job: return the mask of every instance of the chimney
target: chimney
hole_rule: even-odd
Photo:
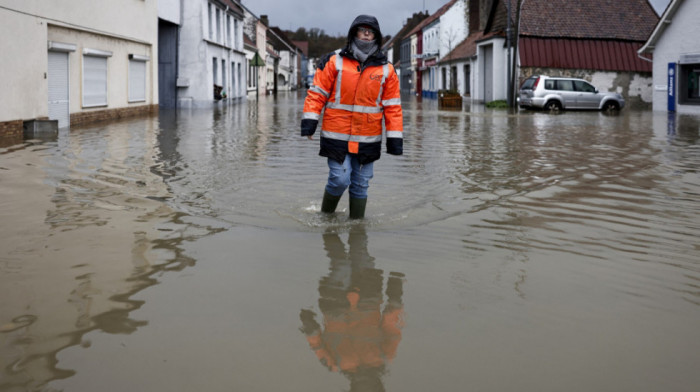
[[[260,18],[260,20],[264,25],[269,27],[269,22],[268,15],[261,15]]]
[[[469,14],[469,34],[477,32],[480,30],[480,0],[469,0],[468,8]]]

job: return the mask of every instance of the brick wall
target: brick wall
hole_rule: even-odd
[[[124,118],[157,113],[158,111],[158,104],[153,105],[145,105],[123,108],[113,109],[95,110],[76,113],[72,113],[70,116],[70,120],[71,126],[76,125],[80,125],[103,121],[115,120]]]
[[[23,139],[23,120],[15,120],[13,121],[0,122],[0,146],[8,146],[16,144],[21,143]]]

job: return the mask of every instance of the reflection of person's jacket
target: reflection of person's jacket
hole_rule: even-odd
[[[387,153],[401,156],[403,149],[403,125],[399,81],[394,67],[379,49],[362,64],[353,56],[350,46],[358,25],[370,25],[379,32],[379,25],[374,18],[368,16],[366,20],[358,17],[351,27],[348,39],[348,46],[338,53],[332,53],[322,58],[318,63],[312,87],[308,91],[304,106],[302,124],[302,136],[314,135],[321,112],[325,108],[322,125],[320,155],[331,158],[342,163],[347,153],[357,154],[361,164],[372,162],[380,158],[382,137],[382,117],[385,122],[387,141]],[[381,37],[377,41],[381,47]]]
[[[366,233],[351,233],[349,240],[350,249],[347,253],[343,244],[337,234],[328,234],[324,236],[324,242],[331,261],[330,273],[320,281],[319,288],[320,297],[319,306],[323,315],[323,327],[315,321],[315,314],[310,310],[305,309],[301,311],[302,331],[306,334],[308,342],[320,361],[331,370],[352,373],[362,369],[382,367],[394,358],[401,338],[403,307],[401,302],[402,290],[402,276],[397,273],[391,273],[387,282],[388,303],[381,309],[383,301],[382,289],[383,281],[382,271],[374,268],[373,258],[366,252]]]

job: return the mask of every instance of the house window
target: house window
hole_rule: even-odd
[[[232,44],[231,31],[231,16],[227,14],[226,19],[226,36],[225,43],[229,46],[233,46]]]
[[[229,95],[233,97],[237,96],[236,92],[237,84],[235,76],[235,62],[231,62],[231,90]]]
[[[226,62],[223,58],[221,61],[222,82],[222,87],[224,91],[225,93],[227,89],[226,67]]]
[[[678,94],[679,104],[700,105],[700,64],[680,64],[680,73],[678,89]]]
[[[112,54],[112,52],[90,49],[84,49],[83,54],[83,68],[82,103],[83,107],[90,107],[107,106],[107,60]]]
[[[465,95],[470,95],[470,66],[468,65],[464,65],[464,89]]]
[[[441,89],[445,90],[447,89],[446,82],[446,69],[447,68],[443,67],[441,69]]]
[[[221,16],[220,11],[217,7],[215,12],[216,28],[216,39],[217,43],[222,41],[221,28]]]
[[[208,5],[208,10],[207,14],[208,18],[208,36],[211,41],[213,38],[213,20],[212,15],[213,11],[211,2]]]
[[[148,58],[144,56],[129,54],[128,85],[128,102],[142,102],[146,100],[146,62]]]
[[[231,46],[235,48],[238,48],[238,39],[239,41],[238,35],[239,37],[238,28],[238,20],[236,19],[234,19],[234,41],[233,41]]]
[[[213,80],[213,84],[216,85],[218,84],[218,60],[215,56],[212,61],[212,70]]]

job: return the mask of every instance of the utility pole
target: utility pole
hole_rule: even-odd
[[[507,0],[507,23],[506,36],[507,58],[507,103],[508,107],[514,107],[513,102],[512,95],[511,66],[511,48],[512,44],[511,33],[511,0]]]

